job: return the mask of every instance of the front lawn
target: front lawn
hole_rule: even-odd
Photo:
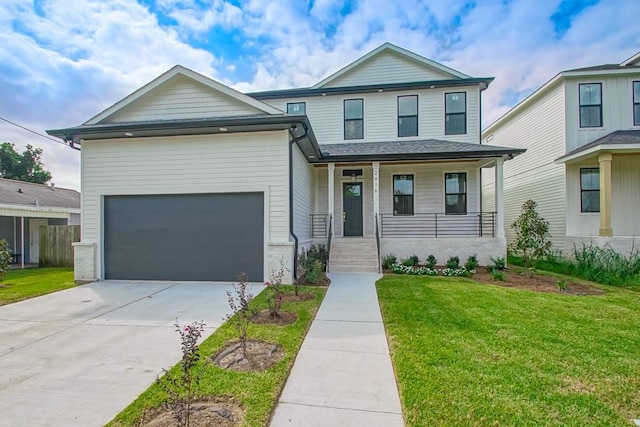
[[[326,289],[319,287],[300,287],[301,293],[312,292],[315,298],[305,302],[283,302],[282,311],[298,313],[298,318],[295,323],[285,326],[251,323],[248,332],[248,340],[261,340],[279,344],[284,348],[284,358],[264,372],[239,372],[222,369],[211,363],[205,363],[202,377],[196,389],[195,394],[202,397],[213,396],[224,396],[239,404],[245,411],[243,426],[263,426],[267,425],[306,333],[324,296]],[[146,411],[160,406],[167,398],[166,394],[155,382],[129,406],[116,417],[108,426],[138,426]],[[230,342],[237,340],[237,331],[230,322],[226,322],[201,344],[200,349],[204,360],[216,354]],[[266,296],[264,291],[250,303],[258,311],[266,307]],[[282,286],[286,293],[292,293],[294,289],[290,286]],[[176,347],[180,347],[180,340],[176,333]]]
[[[75,286],[74,279],[73,268],[28,268],[30,269],[10,270],[5,278],[0,284],[0,305],[3,305],[31,298],[65,289],[70,288]]]
[[[512,289],[461,279],[387,275],[376,284],[396,373],[407,426],[444,425],[631,425],[631,419],[640,418],[640,309],[640,293],[624,289],[610,288],[601,296],[573,296]]]

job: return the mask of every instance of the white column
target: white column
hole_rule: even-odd
[[[379,189],[379,170],[380,162],[372,162],[373,176],[373,206],[374,224],[377,220],[379,225],[380,220],[379,215],[379,204],[380,200]]]
[[[331,218],[335,219],[335,194],[334,196],[335,190],[334,178],[335,172],[335,163],[328,163],[328,196],[327,200],[328,206],[328,211],[327,211]],[[332,236],[335,232],[334,227],[331,227],[332,231]]]
[[[504,159],[500,158],[495,161],[495,204],[496,214],[495,237],[503,238],[505,237],[504,220],[504,198],[503,175],[503,169]]]
[[[25,230],[24,217],[21,217],[21,266],[24,270],[25,264],[25,245],[24,241],[25,237]]]

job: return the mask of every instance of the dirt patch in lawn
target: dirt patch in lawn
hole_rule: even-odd
[[[280,345],[256,340],[247,340],[246,345],[246,351],[244,351],[240,342],[235,342],[229,345],[214,357],[212,361],[218,366],[222,368],[240,372],[255,372],[264,371],[278,362],[284,357],[284,350]]]
[[[257,324],[266,324],[282,326],[293,324],[297,320],[298,316],[296,313],[283,311],[279,311],[276,316],[272,316],[271,311],[267,309],[259,312],[250,318],[250,321]]]
[[[292,302],[303,302],[315,299],[315,295],[311,293],[299,293],[298,295],[292,294],[286,294],[282,296],[283,301]]]
[[[189,419],[191,427],[232,427],[241,425],[244,417],[244,413],[243,409],[229,398],[222,398],[203,400],[199,400],[191,404],[191,413]],[[172,427],[177,425],[177,421],[171,410],[167,408],[163,408],[147,411],[144,415],[140,425],[147,427]]]
[[[558,278],[551,276],[542,275],[526,272],[517,272],[509,270],[504,271],[505,281],[494,280],[485,267],[478,267],[475,274],[469,279],[482,283],[494,284],[499,286],[515,288],[547,293],[558,293],[574,295],[600,295],[604,293],[602,290],[589,285],[568,281],[566,283],[567,289],[561,291],[558,287]]]

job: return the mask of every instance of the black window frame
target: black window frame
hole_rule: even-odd
[[[467,215],[468,211],[468,200],[467,196],[468,192],[468,179],[467,172],[445,172],[444,179],[444,195],[445,215]],[[447,190],[447,181],[449,175],[464,175],[464,192],[452,192],[450,194]],[[447,202],[447,196],[462,196],[464,200],[464,212],[450,212]],[[454,206],[458,206],[457,202]]]
[[[287,114],[294,115],[306,115],[306,102],[292,102],[286,104],[287,112]],[[290,106],[294,106],[295,105],[302,105],[304,110],[305,111],[301,114],[297,113],[293,113],[289,112],[289,110]]]
[[[351,98],[343,100],[343,128],[344,140],[353,140],[364,139],[364,98]],[[361,105],[361,109],[362,113],[360,118],[347,118],[347,110],[346,106],[348,101],[360,101]],[[360,137],[347,137],[347,122],[361,122],[362,133]]]
[[[580,169],[580,174],[579,178],[580,182],[580,209],[581,213],[600,213],[600,207],[598,203],[598,210],[585,210],[583,194],[586,193],[597,193],[599,201],[600,189],[599,177],[600,177],[599,167],[585,167]],[[591,171],[593,174],[593,171],[597,171],[598,177],[598,189],[583,189],[583,180],[582,182],[583,171]]]
[[[467,110],[468,112],[467,103],[467,94],[466,90],[461,92],[445,92],[444,96],[445,124],[444,122],[445,130],[445,135],[467,135]],[[448,112],[447,107],[447,97],[450,95],[464,95],[464,112]],[[454,116],[463,116],[464,118],[463,122],[464,126],[463,132],[451,132],[448,127],[449,118]]]
[[[640,96],[636,98],[636,84],[638,87],[638,92],[640,92],[640,81],[633,81],[632,84],[633,109],[632,113],[633,115],[633,126],[640,126]]]
[[[579,128],[599,128],[603,127],[603,109],[602,82],[594,82],[592,83],[579,83],[578,86],[579,115],[578,120]],[[596,84],[599,88],[599,104],[583,104],[581,96],[581,87],[586,86],[591,86]],[[594,107],[598,107],[599,115],[599,125],[583,125],[582,116],[583,112],[583,108],[592,108]]]
[[[402,138],[415,136],[417,137],[419,133],[419,110],[418,112],[419,104],[419,99],[417,94],[410,95],[401,95],[397,96],[397,115],[398,119],[397,124],[397,137]],[[415,115],[401,115],[400,110],[400,102],[401,98],[415,98]],[[415,118],[415,134],[411,134],[401,135],[401,123],[402,119],[407,119],[409,118]]]
[[[415,175],[407,173],[408,174],[392,174],[392,195],[393,199],[392,203],[394,216],[413,216],[415,212]],[[410,177],[411,185],[411,194],[396,194],[396,190],[395,185],[397,177]],[[410,212],[404,212],[398,213],[397,206],[402,206],[403,208],[409,206],[410,208]],[[410,199],[410,204],[400,202],[399,198],[406,199]],[[402,180],[407,180],[406,178]]]

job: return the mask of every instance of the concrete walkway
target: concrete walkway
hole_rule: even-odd
[[[375,426],[400,427],[404,425],[398,392],[375,288],[375,282],[381,275],[366,273],[332,273],[328,275],[332,282],[325,298],[302,345],[271,422],[271,427],[296,426],[314,427],[327,426]]]

